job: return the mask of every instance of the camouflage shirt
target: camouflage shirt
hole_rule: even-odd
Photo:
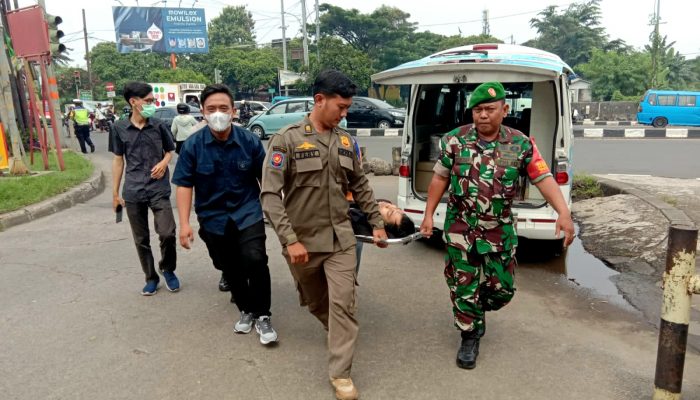
[[[479,254],[509,250],[517,246],[517,239],[511,207],[518,190],[520,176],[528,175],[532,183],[536,183],[551,175],[546,163],[541,157],[533,141],[520,131],[501,125],[499,139],[489,142],[480,139],[473,125],[466,125],[457,128],[443,136],[440,143],[441,151],[440,158],[434,167],[434,173],[444,177],[449,177],[449,197],[444,229],[447,243],[469,252],[474,245]]]

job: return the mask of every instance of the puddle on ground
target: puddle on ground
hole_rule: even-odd
[[[578,237],[579,226],[576,225],[577,236],[572,244],[568,249],[565,256],[551,257],[545,255],[552,253],[540,241],[530,241],[526,239],[521,239],[518,247],[517,256],[520,263],[561,275],[564,280],[595,293],[596,296],[613,304],[627,308],[631,306],[620,293],[611,278],[620,273],[605,265],[602,261],[585,251],[581,241]]]

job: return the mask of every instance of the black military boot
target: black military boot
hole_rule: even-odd
[[[476,331],[470,331],[468,332],[462,332],[462,340],[458,352],[456,360],[458,367],[465,369],[472,369],[476,367],[476,360],[479,353],[480,332]]]
[[[221,278],[219,282],[219,286],[218,286],[220,291],[225,292],[230,291],[230,286],[228,282],[222,274]]]

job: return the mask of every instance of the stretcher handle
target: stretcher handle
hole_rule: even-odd
[[[381,243],[385,243],[390,245],[395,244],[407,244],[415,240],[421,239],[423,237],[420,232],[416,232],[416,233],[406,236],[402,238],[397,238],[387,239],[379,242]],[[356,239],[364,243],[374,243],[374,239],[372,236],[360,235],[355,235]]]

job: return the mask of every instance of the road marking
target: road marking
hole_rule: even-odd
[[[603,136],[603,129],[588,128],[584,130],[584,137],[589,138],[602,138]]]

